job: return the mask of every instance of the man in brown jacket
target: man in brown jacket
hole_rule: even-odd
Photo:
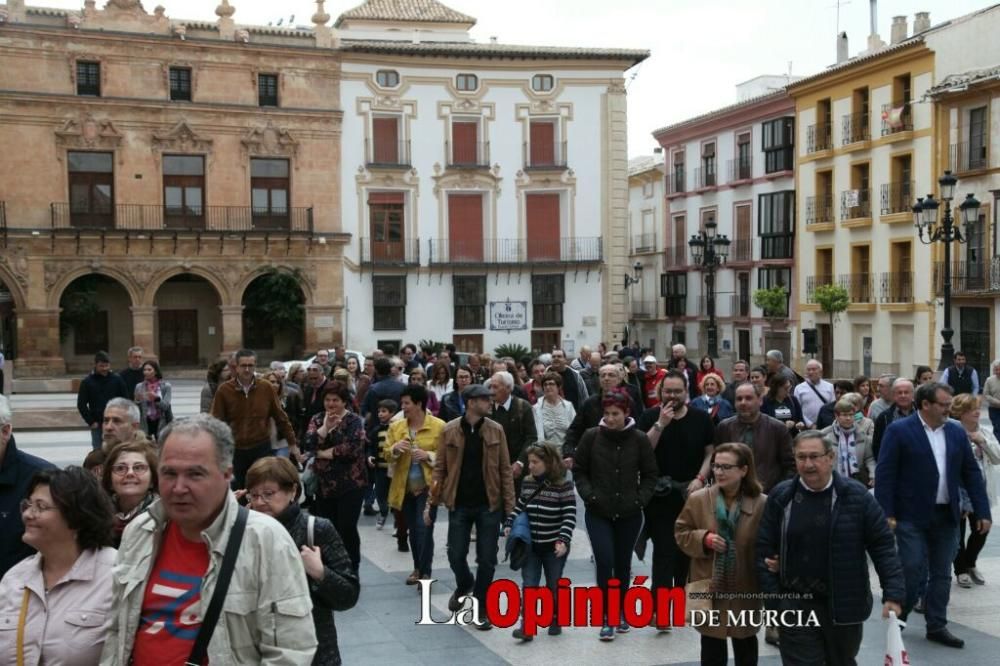
[[[270,432],[270,419],[274,419],[280,437],[287,440],[291,457],[297,458],[299,454],[295,433],[290,421],[280,404],[277,393],[273,386],[267,381],[257,381],[255,376],[256,360],[255,352],[243,349],[236,353],[237,372],[233,379],[220,385],[214,397],[211,409],[211,415],[229,425],[233,433],[236,447],[233,462],[233,488],[244,489],[246,472],[256,460],[271,455]]]
[[[425,520],[429,525],[431,507],[443,503],[449,510],[447,545],[449,563],[456,577],[456,588],[449,602],[449,610],[458,611],[464,603],[464,598],[471,590],[484,612],[487,589],[493,580],[496,565],[501,522],[512,512],[515,500],[510,459],[503,427],[485,416],[491,412],[492,393],[486,386],[473,384],[461,393],[466,406],[465,415],[448,423],[444,428],[434,467],[431,496],[425,508]],[[477,572],[473,575],[467,562],[472,526],[477,532],[476,550]],[[492,629],[490,621],[483,616],[477,628],[481,630]]]
[[[724,420],[715,428],[714,445],[731,442],[741,442],[746,444],[752,449],[758,478],[765,492],[769,492],[777,483],[795,474],[795,466],[790,437],[787,427],[780,421],[760,412],[761,398],[753,384],[745,383],[735,388],[735,395],[737,415]]]

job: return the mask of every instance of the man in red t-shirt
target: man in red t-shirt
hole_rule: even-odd
[[[159,498],[126,528],[115,564],[113,618],[100,663],[104,666],[183,666],[188,660],[217,585],[219,569],[240,509],[230,489],[234,443],[230,427],[206,413],[172,422],[161,434],[162,447],[158,469]],[[263,514],[250,511],[222,611],[207,647],[207,663],[275,663],[310,666],[317,646],[309,588],[299,550],[283,525]]]
[[[646,408],[656,406],[660,404],[659,393],[659,386],[666,374],[665,370],[658,367],[656,357],[649,355],[642,360],[645,366],[644,379],[644,389],[643,398]]]

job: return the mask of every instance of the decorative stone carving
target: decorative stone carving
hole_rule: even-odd
[[[126,269],[139,286],[144,290],[148,286],[157,270],[151,262],[129,262],[125,264]]]
[[[615,79],[608,84],[607,89],[608,94],[625,94],[626,92],[625,79]]]
[[[125,11],[140,12],[146,15],[146,12],[142,5],[141,0],[109,0],[105,6],[105,10],[114,9]]]
[[[375,107],[380,109],[391,110],[399,109],[401,105],[401,100],[398,95],[384,94],[375,98],[374,105]]]
[[[72,261],[61,258],[57,261],[47,261],[44,265],[44,280],[46,291],[51,292],[54,287],[65,275],[88,265],[86,261]]]
[[[217,6],[215,10],[216,15],[221,18],[231,18],[235,12],[235,8],[230,5],[228,0],[222,0],[220,5]]]
[[[432,178],[435,183],[433,191],[436,196],[444,189],[450,190],[495,191],[498,197],[501,193],[501,186],[500,167],[498,163],[488,172],[469,170],[464,170],[444,172],[436,171]]]
[[[17,245],[7,246],[6,250],[0,250],[0,264],[7,266],[17,282],[24,289],[28,289],[28,264],[26,247]]]
[[[69,148],[81,148],[92,149],[96,148],[113,149],[119,147],[125,138],[115,127],[112,121],[107,119],[99,120],[89,113],[85,113],[78,119],[67,119],[61,129],[55,130],[56,140],[56,145]]]
[[[152,147],[153,151],[174,151],[182,153],[211,153],[213,144],[213,139],[200,135],[194,131],[186,121],[182,120],[175,125],[172,129],[166,132],[153,134]]]
[[[326,12],[324,6],[325,0],[316,0],[317,9],[311,18],[312,22],[317,26],[324,25],[329,21],[331,17],[329,13]]]
[[[266,126],[250,129],[242,140],[243,150],[248,156],[282,156],[293,157],[297,155],[299,142],[286,128],[276,126],[269,120]]]
[[[356,178],[357,183],[364,185],[375,184],[382,187],[410,188],[415,187],[419,184],[418,170],[415,167],[403,172],[385,171],[379,170],[373,173],[363,166],[358,168],[358,174]]]
[[[235,41],[243,43],[249,43],[250,39],[250,32],[246,29],[237,29],[234,33],[234,37]]]

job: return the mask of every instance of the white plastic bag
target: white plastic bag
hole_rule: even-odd
[[[910,661],[902,639],[901,627],[906,625],[898,619],[894,611],[889,611],[886,640],[886,652],[884,662],[885,666],[894,666],[909,665]]]

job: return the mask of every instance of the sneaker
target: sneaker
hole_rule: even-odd
[[[971,588],[973,585],[972,579],[968,573],[962,573],[957,576],[957,583],[959,587],[964,588]]]
[[[377,512],[373,505],[365,505],[362,513],[366,516],[371,516],[376,515]]]
[[[968,574],[972,580],[976,585],[985,585],[986,581],[977,568],[973,567],[968,570]]]
[[[615,636],[614,628],[608,625],[604,625],[600,630],[599,639],[606,642],[613,641]]]
[[[548,627],[547,632],[549,636],[556,636],[561,635],[562,631],[562,626],[554,622]]]
[[[519,627],[513,630],[512,634],[515,639],[524,642],[528,642],[532,641],[534,637],[525,634],[522,628]]]
[[[616,632],[620,634],[624,634],[629,632],[631,628],[629,624],[623,620],[622,620],[616,628]]]
[[[386,518],[383,516],[379,515],[377,519],[376,520],[376,529],[379,530],[383,530]]]

